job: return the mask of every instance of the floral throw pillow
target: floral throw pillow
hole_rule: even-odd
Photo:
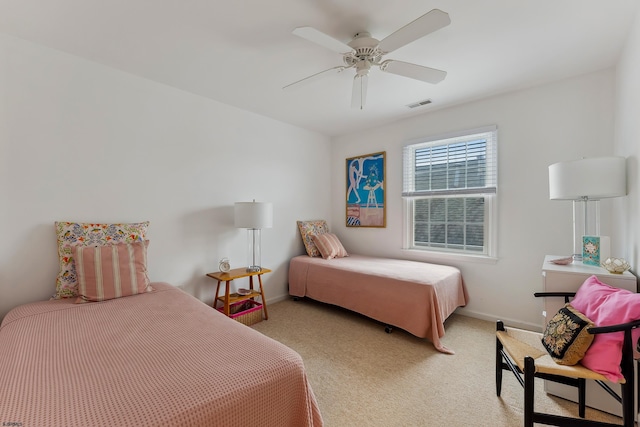
[[[146,235],[149,221],[137,223],[120,223],[108,224],[61,222],[55,222],[55,227],[57,238],[59,262],[59,271],[56,281],[56,292],[53,298],[58,299],[78,296],[78,281],[71,246],[99,246],[123,243],[130,243],[147,240]]]
[[[318,249],[313,241],[312,236],[329,232],[328,226],[325,220],[316,220],[312,221],[296,221],[308,256],[313,257],[320,257],[321,255]]]
[[[543,334],[542,343],[551,356],[558,364],[565,365],[575,365],[582,359],[594,339],[594,335],[589,333],[588,329],[595,326],[593,322],[569,304],[566,304],[549,322]]]

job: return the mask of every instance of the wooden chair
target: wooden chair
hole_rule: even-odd
[[[569,366],[557,364],[551,357],[541,343],[542,334],[513,328],[506,328],[501,320],[497,322],[496,343],[496,387],[497,397],[501,394],[502,370],[510,370],[524,388],[524,427],[533,427],[534,422],[548,425],[570,427],[588,426],[593,427],[612,427],[616,426],[631,427],[635,426],[634,420],[635,384],[633,347],[631,330],[640,326],[640,319],[632,322],[617,325],[591,328],[589,332],[593,334],[624,332],[621,366],[621,373],[624,378],[620,381],[621,389],[621,397],[609,386],[611,382],[604,376],[588,369],[580,364]],[[534,408],[534,381],[535,377],[576,387],[578,391],[578,413],[580,418],[576,418],[536,412]],[[615,424],[585,420],[585,391],[587,379],[594,380],[622,405],[622,424]],[[534,293],[535,297],[564,297],[566,303],[575,293],[556,292]]]

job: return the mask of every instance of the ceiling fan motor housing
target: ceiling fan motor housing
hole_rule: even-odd
[[[370,68],[371,64],[377,65],[384,54],[378,48],[379,40],[371,37],[370,33],[366,32],[361,32],[356,34],[353,40],[348,45],[356,52],[351,52],[344,55],[344,62],[349,66],[356,65],[356,70],[359,71],[360,69],[365,67],[365,65],[358,66],[359,63],[367,62],[366,71]]]

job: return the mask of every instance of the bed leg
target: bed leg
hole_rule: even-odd
[[[390,325],[386,325],[385,328],[385,332],[389,334],[393,331],[393,327]]]
[[[295,296],[292,297],[293,301],[299,301],[299,297]]]

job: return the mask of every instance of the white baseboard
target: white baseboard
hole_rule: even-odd
[[[464,316],[487,321],[494,323],[498,320],[502,320],[506,326],[508,326],[538,332],[542,332],[542,324],[535,324],[514,319],[501,317],[491,314],[483,313],[466,309],[467,308],[458,308],[454,313]],[[277,296],[272,296],[267,300],[267,304],[271,304],[291,298],[290,294],[284,294]]]
[[[479,319],[489,321],[495,324],[496,320],[502,320],[506,326],[538,332],[542,332],[542,325],[528,322],[523,322],[519,320],[507,318],[502,317],[491,314],[483,313],[462,308],[458,308],[455,313],[465,316]]]
[[[273,296],[267,299],[267,304],[271,304],[279,302],[290,298],[290,295],[288,294],[284,294],[282,295],[273,297]]]

